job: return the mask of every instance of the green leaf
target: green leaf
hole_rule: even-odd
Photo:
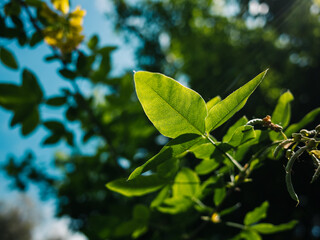
[[[22,123],[24,119],[28,116],[33,109],[34,106],[32,105],[26,105],[24,106],[19,108],[15,108],[13,111],[13,115],[14,114],[11,120],[10,125],[12,127],[19,123]]]
[[[288,91],[281,95],[275,108],[273,112],[272,117],[271,119],[273,123],[281,125],[284,128],[289,124],[291,116],[291,107],[290,103],[294,98],[290,91]],[[270,139],[273,141],[280,139],[278,138],[282,139],[282,135],[280,133],[274,132],[273,131],[269,133]]]
[[[310,123],[314,121],[316,117],[320,114],[320,107],[313,110],[306,115],[297,123],[291,125],[286,129],[285,133],[287,136],[291,136],[291,134],[297,132],[303,128],[305,126]]]
[[[53,134],[47,137],[42,143],[44,145],[51,145],[56,143],[60,140],[62,136],[59,134],[53,133]]]
[[[244,106],[246,102],[249,97],[262,81],[265,76],[267,71],[264,71],[257,76],[252,80],[231,94],[226,98],[211,108],[206,119],[206,132],[210,132],[217,128],[229,119],[238,111]]]
[[[155,208],[159,206],[163,203],[165,199],[169,197],[170,190],[170,188],[171,190],[170,185],[168,185],[163,188],[162,189],[158,194],[151,203],[150,207],[153,208]]]
[[[158,206],[157,209],[158,210],[164,213],[171,214],[176,214],[184,212],[190,209],[190,208],[193,204],[192,200],[188,198],[179,197],[175,197],[171,198],[166,198],[162,205]]]
[[[246,142],[238,147],[236,153],[235,151],[234,157],[235,159],[239,159],[240,162],[241,160],[250,149],[251,146],[258,144],[265,139],[265,135],[263,135],[261,130],[254,130],[255,136],[256,137]]]
[[[247,225],[247,226],[255,223],[262,219],[264,219],[267,215],[267,210],[269,206],[269,203],[266,201],[262,203],[262,205],[256,208],[252,211],[247,213],[244,219],[244,224]]]
[[[62,133],[65,132],[65,128],[63,124],[61,122],[53,120],[49,120],[51,121],[45,121],[43,124],[46,128],[54,132],[58,132]]]
[[[164,162],[157,167],[157,174],[158,174],[163,178],[170,178],[175,175],[179,168],[179,160],[174,158],[172,159],[170,159]]]
[[[99,41],[99,39],[97,35],[95,35],[91,37],[87,44],[88,48],[92,50],[94,50],[96,48]]]
[[[0,105],[5,108],[11,110],[16,110],[16,109],[26,105],[33,105],[35,101],[34,97],[30,95],[31,94],[25,90],[27,89],[24,89],[16,85],[3,83],[4,84],[0,84]]]
[[[274,225],[270,223],[260,223],[250,227],[252,229],[253,229],[262,234],[272,234],[277,232],[289,230],[295,227],[295,225],[299,222],[295,220],[293,220],[287,223],[278,225]]]
[[[289,124],[291,116],[291,109],[290,102],[293,101],[294,98],[291,92],[289,90],[281,95],[275,108],[272,115],[272,122],[278,124],[279,124],[284,128]]]
[[[47,60],[49,62],[55,60],[59,60],[60,59],[59,56],[55,55],[48,55],[44,58],[46,62]]]
[[[196,173],[191,170],[192,169],[187,168],[183,168],[176,176],[174,180],[174,183],[172,187],[172,197],[164,200],[160,206],[158,203],[157,209],[162,212],[171,214],[175,214],[186,211],[193,205],[192,198],[195,197],[197,198],[201,193],[200,180]],[[163,198],[168,194],[164,192],[161,197]]]
[[[127,197],[140,196],[156,191],[161,188],[161,187],[167,183],[167,180],[159,178],[157,175],[152,175],[148,176],[139,176],[132,180],[120,179],[115,180],[106,184],[106,187],[111,190],[119,193]]]
[[[220,163],[214,159],[205,159],[200,162],[195,168],[196,173],[200,175],[205,175],[213,171],[219,167]]]
[[[205,102],[199,94],[192,90],[182,85],[173,79],[161,74],[140,71],[135,73],[134,78],[137,95],[142,106],[146,114],[150,120],[162,135],[172,138],[174,138],[187,133],[193,133],[201,135],[205,134],[205,119],[207,115],[207,110]]]
[[[225,143],[230,141],[233,135],[237,128],[241,126],[246,125],[246,124],[248,121],[248,119],[244,116],[242,117],[235,123],[230,127],[229,127],[227,132],[223,137],[222,142],[226,142]]]
[[[215,188],[214,191],[214,204],[217,206],[219,206],[222,202],[224,199],[226,195],[226,189],[225,187],[221,187],[219,188]]]
[[[211,100],[206,103],[207,109],[209,111],[211,111],[209,110],[219,102],[221,101],[221,97],[219,96],[217,96],[211,99]]]
[[[6,4],[5,3],[4,10],[5,14],[8,16],[17,16],[19,15],[21,11],[21,7],[18,2],[12,1],[14,2],[10,2]]]
[[[63,77],[68,79],[73,80],[77,75],[76,73],[68,69],[67,69],[63,68],[65,69],[60,69],[59,72]]]
[[[30,71],[26,69],[24,69],[22,75],[22,88],[31,93],[35,96],[38,103],[40,102],[43,96],[43,94],[41,88],[38,83],[36,76]]]
[[[25,0],[26,4],[30,6],[36,7],[40,7],[43,6],[42,3],[42,1],[40,0]]]
[[[237,236],[235,239],[240,240],[240,239],[251,240],[262,240],[261,236],[255,231],[246,230],[244,231],[243,231],[238,235]]]
[[[190,169],[188,168],[183,168],[177,175],[174,181],[174,182],[172,189],[174,198],[175,196],[182,197],[191,197],[196,196],[199,194],[200,186],[200,180],[197,174]]]
[[[231,138],[227,143],[232,146],[235,147],[237,147],[255,138],[256,137],[254,129],[252,126],[244,125],[246,126],[241,126],[238,128],[236,130],[233,134]]]
[[[43,40],[43,34],[41,32],[37,31],[35,31],[31,37],[29,44],[32,48],[33,47],[39,43]]]
[[[220,151],[216,149],[217,148],[211,144],[213,143],[206,143],[202,144],[196,145],[189,150],[191,152],[199,159],[204,159],[196,166],[195,171],[199,174],[204,175],[209,173],[216,169],[225,158],[224,155],[222,155]],[[221,147],[221,143],[217,143],[217,145]]]
[[[64,105],[67,101],[67,97],[63,96],[59,97],[54,97],[47,99],[46,104],[52,106],[60,106]]]
[[[198,144],[190,148],[190,152],[192,152],[195,156],[196,158],[201,159],[210,159],[212,155],[216,148],[215,146],[210,143],[207,142],[203,144]]]
[[[133,219],[138,220],[142,222],[146,222],[149,218],[150,217],[150,213],[149,208],[144,205],[140,204],[139,204],[135,206],[133,212]]]
[[[115,237],[122,237],[131,235],[135,230],[140,228],[142,226],[138,222],[133,220],[128,220],[130,221],[123,222],[118,225],[114,230],[114,233]]]
[[[18,64],[15,58],[15,57],[11,51],[3,47],[0,47],[0,59],[4,65],[5,65],[10,68],[14,69],[18,69]]]
[[[133,239],[134,238],[137,238],[146,232],[148,228],[148,223],[150,215],[150,213],[149,209],[145,206],[141,204],[139,204],[134,207],[133,212],[133,218],[130,220],[126,222],[121,223],[115,230],[115,236],[119,237],[124,236],[131,235]]]
[[[241,207],[241,205],[242,204],[238,203],[236,204],[231,207],[227,208],[223,210],[219,213],[220,216],[224,216],[229,214],[235,211]]]
[[[72,132],[65,132],[64,134],[64,138],[69,146],[73,146],[74,144],[74,136]]]
[[[22,135],[24,135],[24,136],[29,134],[33,131],[34,131],[36,127],[37,127],[40,122],[40,118],[38,109],[36,108],[34,108],[30,113],[22,122],[22,126],[21,131],[22,129]]]
[[[193,146],[197,144],[199,144],[207,140],[195,134],[186,134],[180,136],[175,139],[171,140],[168,144],[163,147],[159,153],[150,159],[144,164],[134,170],[130,175],[128,179],[129,180],[131,180],[135,178],[144,172],[154,168],[160,164],[172,158],[177,158],[182,157],[183,154],[186,154],[189,149]]]

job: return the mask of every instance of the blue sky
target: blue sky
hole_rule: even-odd
[[[122,71],[134,69],[134,48],[133,44],[125,43],[121,37],[116,35],[113,31],[111,21],[105,17],[105,12],[112,12],[111,6],[107,0],[78,0],[72,2],[71,10],[78,5],[85,9],[87,13],[84,20],[84,33],[88,40],[96,32],[99,36],[101,45],[114,45],[119,47],[112,55],[113,65],[113,74],[121,74]],[[56,72],[59,67],[59,63],[44,63],[44,56],[51,53],[50,49],[44,44],[39,44],[34,49],[22,48],[14,41],[8,41],[1,39],[0,44],[14,52],[19,64],[19,71],[13,71],[0,64],[0,82],[7,82],[20,84],[21,80],[21,69],[27,68],[33,71],[38,77],[46,96],[54,95],[59,93],[59,89],[63,86],[69,87],[69,84],[59,76]],[[11,113],[0,107],[0,149],[1,163],[5,162],[11,154],[19,159],[23,157],[27,150],[31,150],[35,153],[37,163],[49,172],[53,171],[52,167],[52,157],[56,151],[62,151],[69,152],[64,142],[52,147],[44,147],[40,145],[43,138],[47,134],[45,129],[38,127],[36,131],[28,136],[23,138],[20,134],[20,125],[13,128],[8,127],[11,117]],[[60,233],[70,240],[83,239],[80,235],[71,234],[66,227],[68,219],[66,218],[59,221],[54,219],[53,216],[55,205],[54,201],[41,202],[38,197],[38,190],[32,186],[26,196],[36,203],[43,213],[46,220],[36,230],[34,238],[35,240],[43,238],[48,232],[46,226],[56,226],[57,230],[52,232]],[[9,185],[10,182],[1,171],[0,174],[0,200],[6,202],[14,207],[19,205],[19,194],[10,190]],[[41,114],[44,119],[62,119],[62,111],[48,108],[41,108]],[[91,152],[92,142],[85,146],[85,151]],[[85,82],[80,82],[80,88],[87,88]],[[73,128],[76,129],[78,125],[74,125]]]

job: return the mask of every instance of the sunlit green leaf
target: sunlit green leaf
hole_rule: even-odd
[[[251,146],[258,144],[262,141],[263,141],[263,139],[267,138],[267,134],[263,135],[261,130],[254,130],[255,136],[256,137],[246,142],[238,147],[237,150],[234,155],[235,159],[243,159],[244,155],[249,151]]]
[[[201,193],[200,180],[196,173],[191,170],[192,169],[187,168],[183,168],[176,176],[174,180],[174,183],[172,187],[172,197],[164,199],[163,198],[169,193],[163,192],[163,194],[159,200],[159,203],[162,199],[161,204],[158,204],[157,209],[162,212],[170,214],[175,214],[186,211],[193,205],[192,197],[198,197]]]
[[[179,197],[174,197],[165,199],[162,205],[158,206],[157,209],[158,210],[164,213],[171,214],[176,214],[181,213],[187,211],[191,207],[193,203],[191,199],[187,198]]]
[[[207,109],[209,111],[211,111],[209,110],[219,102],[221,101],[221,97],[219,96],[217,96],[211,99],[211,100],[206,103]]]
[[[272,118],[271,119],[273,123],[281,125],[284,129],[289,123],[291,118],[291,106],[290,104],[292,100],[293,102],[294,97],[290,91],[288,91],[281,95],[275,108],[272,114]],[[282,137],[280,133],[272,132],[270,132],[270,139],[274,141]]]
[[[232,239],[235,240],[262,240],[262,237],[255,231],[250,230],[247,230],[243,231],[238,235],[234,238]]]
[[[250,225],[255,223],[262,219],[264,219],[267,215],[267,210],[269,206],[269,203],[266,201],[262,203],[262,205],[256,208],[252,211],[247,213],[244,219],[244,224],[246,225]]]
[[[300,130],[305,126],[310,123],[314,121],[316,117],[320,114],[320,107],[313,110],[307,114],[297,123],[290,125],[285,132],[286,135],[290,137],[292,133],[298,132]]]
[[[260,223],[252,226],[249,228],[253,229],[262,234],[272,234],[277,232],[289,230],[295,227],[298,222],[299,221],[294,220],[290,221],[290,222],[278,225],[274,225],[270,223]]]
[[[256,137],[255,132],[253,127],[248,125],[246,126],[242,126],[236,129],[231,138],[227,143],[232,146],[235,147],[237,147],[255,138]]]
[[[210,143],[206,142],[206,143],[199,145],[201,144],[196,145],[191,148],[190,147],[190,152],[192,152],[195,156],[196,158],[201,159],[210,159],[212,155],[216,148],[216,147],[211,144],[213,143]]]
[[[196,195],[199,193],[200,185],[200,181],[198,175],[190,169],[188,168],[183,168],[177,175],[175,179],[174,178],[174,183],[172,189],[174,198],[176,196],[182,197],[186,196],[191,197]]]
[[[246,102],[249,97],[261,82],[263,79],[267,71],[264,71],[257,76],[252,80],[234,92],[211,108],[206,119],[206,132],[210,132],[215,129],[221,125],[229,119],[238,111],[244,106]]]
[[[175,175],[179,168],[179,160],[174,158],[173,158],[166,161],[159,165],[158,164],[157,170],[157,174],[164,178],[169,178]]]
[[[163,147],[159,153],[150,159],[144,164],[134,170],[129,177],[128,180],[134,179],[142,173],[149,170],[154,168],[165,161],[169,160],[172,158],[176,158],[180,157],[184,154],[186,154],[189,149],[193,146],[197,144],[199,144],[206,141],[205,139],[195,134],[184,134],[186,135],[182,135],[175,139],[171,140],[168,144]]]
[[[170,185],[166,185],[168,186],[163,187],[161,191],[158,194],[153,200],[151,203],[150,207],[153,208],[155,208],[161,205],[165,199],[169,197],[170,190],[170,188],[171,190]]]
[[[156,191],[161,188],[161,187],[167,183],[167,180],[159,178],[159,177],[155,175],[152,175],[148,176],[139,176],[132,180],[122,179],[118,179],[113,181],[106,184],[106,187],[111,190],[119,193],[127,197],[140,196]]]
[[[205,119],[207,115],[207,110],[205,102],[199,94],[192,90],[182,85],[173,79],[157,73],[143,72],[137,72],[134,76],[137,95],[147,116],[161,134],[171,138],[174,138],[187,133],[193,133],[201,135],[205,134]]]
[[[226,188],[224,187],[218,187],[220,188],[215,188],[214,191],[213,200],[214,198],[214,204],[217,206],[221,205],[220,204],[224,199],[226,195]]]
[[[207,174],[211,172],[216,169],[225,158],[223,154],[214,146],[210,143],[206,143],[202,144],[196,145],[189,150],[191,152],[199,159],[204,159],[194,168],[197,173],[202,175]],[[218,146],[221,147],[221,143],[217,143]]]
[[[275,108],[272,115],[272,122],[278,124],[279,124],[283,127],[286,127],[289,123],[291,116],[291,111],[290,102],[293,101],[294,98],[291,92],[289,90],[281,95]]]
[[[209,173],[213,171],[219,167],[220,163],[214,159],[205,159],[201,161],[195,168],[196,173],[200,175],[204,175]]]
[[[231,139],[236,129],[241,126],[245,125],[248,121],[248,119],[244,116],[242,117],[235,123],[230,127],[229,127],[227,132],[226,133],[223,137],[222,142],[229,142]]]

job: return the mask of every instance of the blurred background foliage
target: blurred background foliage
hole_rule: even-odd
[[[127,177],[131,171],[157,152],[168,140],[158,135],[144,114],[134,92],[131,68],[124,76],[112,76],[111,54],[117,46],[100,46],[98,33],[94,36],[82,36],[82,19],[85,13],[80,9],[70,11],[66,1],[52,0],[53,4],[37,0],[12,0],[1,3],[0,20],[0,38],[17,41],[21,47],[32,48],[44,40],[51,48],[52,54],[44,57],[48,64],[54,61],[60,64],[58,72],[72,87],[62,88],[60,95],[48,96],[42,91],[41,82],[46,79],[39,79],[31,69],[19,69],[18,56],[5,46],[0,44],[0,57],[2,65],[21,72],[21,85],[1,81],[0,89],[0,105],[13,114],[9,126],[21,125],[21,135],[28,135],[39,127],[45,128],[49,134],[43,139],[43,145],[52,145],[65,140],[72,151],[70,155],[59,152],[54,156],[56,166],[61,172],[61,177],[51,176],[43,172],[33,153],[27,153],[23,160],[12,157],[3,168],[12,179],[16,188],[24,191],[30,182],[40,184],[44,198],[54,196],[59,200],[58,216],[69,215],[72,219],[72,227],[82,232],[90,239],[130,238],[132,231],[115,231],[121,222],[130,221],[133,208],[138,202],[148,204],[153,196],[142,198],[124,198],[107,190],[104,184],[118,177]],[[240,115],[246,115],[249,119],[271,114],[279,96],[289,88],[294,96],[292,122],[297,122],[308,112],[319,106],[320,72],[320,3],[316,0],[267,0],[263,1],[231,0],[224,1],[200,0],[110,0],[115,8],[106,15],[113,21],[115,29],[128,41],[138,41],[139,45],[136,51],[136,59],[139,69],[161,72],[182,82],[201,94],[206,101],[217,95],[224,97],[264,70],[270,68],[267,78],[252,97]],[[284,173],[283,162],[269,161],[252,176],[254,182],[246,185],[235,195],[244,206],[231,216],[235,221],[243,219],[244,214],[267,199],[270,203],[269,218],[271,222],[278,223],[297,218],[300,222],[294,231],[277,234],[265,239],[320,239],[319,182],[309,186],[310,165],[298,163],[299,171],[295,176],[296,187],[303,200],[299,209],[287,204],[290,200],[284,185]],[[182,239],[183,235],[198,226],[201,220],[192,218],[192,212],[171,216],[155,212],[150,229],[141,239]],[[222,226],[200,229],[195,239],[222,239],[227,230],[230,235],[237,231]],[[64,119],[44,119],[39,108],[43,106],[63,110]],[[97,142],[92,155],[81,153],[81,145],[92,139]],[[84,94],[77,84],[79,79],[85,79],[91,87],[99,90]],[[74,122],[80,123],[78,132],[81,136],[81,144],[74,140],[76,133],[67,127]],[[216,133],[217,137],[221,137],[230,124]]]

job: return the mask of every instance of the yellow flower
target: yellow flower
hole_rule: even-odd
[[[44,38],[45,42],[49,45],[58,48],[63,53],[67,53],[73,50],[83,41],[84,37],[82,34],[82,30],[83,18],[86,14],[85,10],[82,10],[78,5],[73,12],[69,13],[69,5],[68,1],[62,0],[51,0],[56,10],[61,12],[64,14],[58,14],[52,10],[45,4],[44,4],[42,9],[40,13],[42,17],[46,19],[49,25],[43,30]]]
[[[86,14],[86,11],[85,10],[81,10],[80,6],[77,6],[75,10],[71,13],[70,12],[69,18],[69,22],[71,26],[77,27],[82,25],[83,23],[83,18]]]
[[[57,10],[63,13],[64,14],[70,13],[69,12],[69,0],[51,0],[51,2],[56,10]]]
[[[219,223],[221,221],[220,218],[219,214],[215,212],[216,213],[213,213],[211,217],[211,221],[214,223]]]

